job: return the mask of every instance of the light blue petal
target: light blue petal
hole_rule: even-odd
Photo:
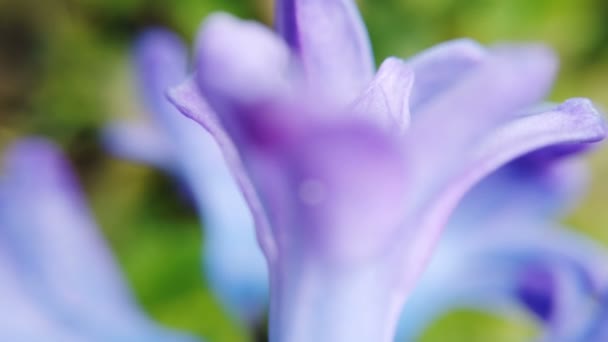
[[[213,289],[232,312],[247,321],[252,322],[260,319],[266,306],[268,286],[266,264],[256,240],[253,218],[239,189],[216,143],[208,132],[195,122],[183,116],[166,99],[165,92],[186,74],[185,50],[175,35],[164,31],[155,30],[146,33],[139,42],[136,54],[136,61],[139,68],[140,85],[149,101],[155,123],[171,143],[171,152],[174,159],[176,171],[193,194],[196,205],[204,223],[206,241],[205,264],[210,283]]]
[[[69,167],[55,147],[42,140],[31,139],[18,142],[7,153],[5,160],[5,176],[1,183],[0,220],[2,228],[0,237],[19,268],[28,292],[33,300],[41,306],[53,318],[80,335],[95,338],[118,340],[120,336],[146,334],[152,329],[157,329],[143,314],[137,306],[128,289],[87,208]]]
[[[67,329],[61,326],[61,322],[48,315],[44,307],[39,305],[36,301],[27,291],[19,269],[10,255],[4,241],[0,241],[0,302],[2,305],[0,308],[0,340],[7,341],[40,341],[47,340],[76,341],[80,340]],[[0,231],[4,226],[0,223]]]
[[[175,172],[175,163],[172,146],[160,129],[151,123],[140,120],[117,120],[108,124],[103,128],[102,135],[103,143],[107,150],[118,157],[159,168],[171,172]]]
[[[419,336],[430,323],[441,315],[455,308],[470,308],[502,312],[525,311],[529,309],[519,301],[521,283],[529,267],[541,266],[556,277],[553,292],[547,294],[552,302],[548,320],[540,322],[541,328],[550,336],[574,336],[591,313],[593,296],[597,294],[598,288],[607,285],[608,273],[602,267],[608,253],[588,239],[563,229],[545,224],[533,219],[525,226],[514,230],[509,221],[496,221],[494,225],[484,226],[471,234],[449,237],[442,240],[432,261],[404,308],[396,340],[412,340]]]

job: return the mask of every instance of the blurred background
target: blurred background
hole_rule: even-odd
[[[133,39],[147,26],[168,26],[191,42],[202,19],[211,12],[220,10],[272,24],[272,0],[0,0],[0,150],[19,136],[36,134],[52,138],[66,150],[75,166],[94,212],[140,303],[151,316],[166,325],[194,332],[211,341],[250,341],[247,331],[230,318],[206,287],[200,267],[200,242],[203,237],[193,208],[168,176],[143,166],[115,159],[104,151],[100,143],[100,130],[109,119],[137,115],[142,109],[136,94],[130,62]],[[369,30],[378,62],[390,55],[405,57],[447,39],[470,37],[485,43],[515,40],[543,41],[553,46],[561,56],[562,68],[551,99],[557,101],[576,96],[590,97],[603,109],[608,104],[608,1],[602,0],[361,0],[359,4]],[[458,311],[445,316],[427,331],[422,341],[528,341],[536,327],[525,317],[496,317],[469,311]],[[588,196],[566,223],[608,245],[608,206],[608,147],[589,156],[594,175]]]

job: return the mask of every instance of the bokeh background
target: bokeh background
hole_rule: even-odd
[[[191,42],[202,19],[212,11],[226,11],[272,24],[272,0],[0,0],[0,150],[19,136],[36,134],[49,137],[66,149],[76,168],[95,214],[140,303],[151,316],[166,325],[191,331],[205,337],[209,341],[252,341],[245,329],[229,317],[206,287],[200,266],[200,243],[203,238],[196,216],[186,197],[168,176],[150,168],[112,158],[100,145],[100,129],[111,118],[138,115],[142,110],[136,95],[130,61],[132,40],[146,27],[159,25],[171,28]],[[368,26],[378,62],[390,55],[405,57],[444,40],[460,37],[470,37],[485,43],[515,40],[543,41],[553,46],[561,56],[562,68],[551,99],[558,101],[574,96],[591,97],[601,108],[608,106],[608,0],[363,0],[358,3]],[[422,342],[471,341],[528,341],[537,329],[528,317],[500,317],[469,311],[458,311],[444,316],[426,332]],[[589,194],[567,223],[608,245],[608,147],[589,156],[594,175]]]

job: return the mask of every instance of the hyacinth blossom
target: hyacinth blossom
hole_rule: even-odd
[[[540,279],[549,281],[552,293],[562,293],[556,286],[568,286],[555,281],[554,272],[563,272],[563,255],[583,266],[583,270],[598,271],[588,265],[596,262],[593,253],[587,251],[592,244],[586,241],[573,248],[581,237],[564,243],[572,234],[557,229],[540,230],[536,228],[550,225],[563,202],[570,203],[582,186],[579,163],[544,163],[530,162],[530,158],[523,158],[508,165],[484,182],[468,195],[449,221],[448,232],[402,314],[403,321],[397,335],[397,341],[412,340],[439,315],[456,307],[469,307],[494,310],[511,309],[519,294],[528,303],[532,297],[526,287],[536,291]],[[253,235],[253,227],[248,209],[229,173],[214,141],[192,121],[175,114],[175,108],[166,102],[162,92],[186,74],[186,50],[182,42],[172,33],[157,28],[144,33],[136,45],[136,58],[139,84],[157,127],[143,120],[115,122],[106,129],[105,141],[111,151],[120,156],[159,167],[183,177],[186,185],[194,184],[193,190],[198,196],[202,214],[216,224],[207,227],[209,239],[205,258],[207,274],[215,291],[230,309],[249,321],[260,319],[266,296],[266,270]],[[555,303],[551,296],[543,294],[545,300],[536,299],[530,309],[542,322],[547,323],[547,335],[565,334],[566,326],[577,326],[572,319],[552,316],[573,312],[571,305],[590,302],[581,300],[577,295],[589,296],[593,292],[582,286],[574,286],[574,290],[562,290],[577,297],[565,303]],[[571,271],[564,281],[576,281],[575,285],[586,285]],[[537,270],[539,264],[549,263],[558,270]],[[172,148],[171,141],[179,142],[185,138],[184,149]],[[205,153],[180,155],[180,151],[194,150]],[[218,202],[227,206],[213,208],[215,198],[225,198]],[[442,284],[456,282],[461,285],[447,288]],[[520,229],[504,229],[505,223]],[[212,167],[217,167],[213,173],[204,174]],[[489,227],[476,231],[468,227]],[[484,217],[480,212],[489,212],[491,217]],[[175,126],[173,139],[168,138]],[[518,283],[521,273],[525,277]],[[558,305],[568,308],[559,310]]]
[[[601,301],[585,330],[581,335],[579,341],[599,342],[608,340],[608,289],[606,289],[600,299]]]
[[[598,294],[608,287],[608,270],[601,266],[608,260],[605,251],[588,239],[561,227],[556,223],[570,210],[580,197],[586,184],[587,169],[578,161],[545,153],[526,156],[508,164],[481,182],[465,196],[451,218],[432,260],[405,306],[396,341],[414,341],[437,316],[456,308],[470,308],[508,314],[526,309],[539,323],[544,341],[573,341],[584,332],[588,321],[593,318]]]
[[[186,76],[188,64],[188,50],[182,41],[173,33],[159,29],[152,29],[142,35],[136,44],[135,55],[135,68],[139,89],[149,114],[147,118],[117,121],[109,125],[104,132],[104,144],[116,155],[155,166],[176,175],[191,194],[198,211],[204,222],[205,234],[204,262],[207,279],[212,289],[229,311],[251,325],[260,321],[266,309],[268,286],[266,263],[255,238],[253,219],[244,199],[226,164],[216,143],[204,129],[179,113],[163,94],[169,87],[177,85]]]
[[[0,340],[5,341],[194,341],[194,338],[161,328],[145,316],[132,297],[110,253],[91,218],[71,171],[58,150],[51,144],[39,139],[27,139],[17,143],[7,151],[0,186],[0,304]]]
[[[375,71],[367,35],[353,1],[312,1],[278,1],[276,33],[257,23],[239,20],[222,13],[206,19],[196,44],[195,75],[169,92],[170,100],[187,116],[203,125],[216,139],[253,213],[258,239],[269,265],[271,294],[269,332],[271,341],[392,341],[401,308],[431,256],[445,223],[462,196],[481,179],[512,159],[551,147],[574,149],[604,138],[604,123],[588,99],[572,99],[546,110],[530,109],[541,102],[549,90],[557,68],[555,55],[544,46],[524,44],[485,48],[466,40],[445,43],[404,61],[390,57]]]
[[[595,265],[603,259],[592,243],[559,228],[538,229],[554,224],[582,190],[584,174],[578,161],[563,162],[560,155],[540,162],[538,157],[525,157],[508,164],[478,186],[467,196],[449,221],[447,232],[424,275],[405,307],[396,340],[412,340],[439,315],[454,308],[463,307],[496,311],[510,311],[517,308],[519,298],[546,327],[546,336],[575,336],[580,325],[570,317],[572,312],[579,312],[579,321],[588,316],[590,310],[588,297],[596,294],[604,276]],[[228,171],[215,142],[193,121],[175,114],[176,109],[167,103],[162,91],[180,80],[186,74],[186,50],[183,43],[172,33],[155,28],[143,34],[136,45],[136,62],[139,84],[157,127],[143,120],[113,122],[105,131],[105,142],[112,152],[122,157],[146,163],[176,174],[191,188],[206,221],[208,240],[205,259],[207,274],[215,291],[231,311],[250,322],[259,320],[266,298],[266,269],[253,235],[253,224],[247,207]],[[448,282],[459,286],[444,287]],[[190,155],[192,150],[205,152]],[[553,298],[557,293],[563,297]]]

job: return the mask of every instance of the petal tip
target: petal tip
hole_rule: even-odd
[[[53,164],[62,159],[59,147],[53,143],[42,138],[25,138],[16,142],[6,150],[5,160],[7,164],[22,165],[40,161]]]
[[[559,105],[557,109],[579,117],[581,121],[593,128],[589,136],[589,142],[598,141],[602,140],[606,137],[608,129],[606,122],[600,111],[596,108],[591,100],[584,98],[573,98],[565,101]]]
[[[150,27],[142,32],[138,37],[135,45],[137,49],[148,49],[156,46],[170,50],[180,49],[185,46],[182,41],[178,35],[171,31],[161,27]]]
[[[473,39],[469,38],[461,38],[455,40],[451,42],[446,43],[446,46],[450,45],[454,53],[464,57],[467,57],[472,60],[479,60],[486,56],[487,52],[486,48],[479,43]]]
[[[19,179],[26,179],[33,184],[61,184],[70,185],[74,176],[68,161],[65,158],[59,146],[43,138],[33,137],[21,139],[12,144],[5,152],[3,162],[4,172],[11,177],[19,177]]]
[[[592,103],[592,101],[586,98],[573,98],[565,101],[558,106],[558,110],[570,112],[574,114],[591,113],[596,114],[594,115],[599,115],[599,113]]]
[[[183,114],[187,117],[192,118],[193,114],[188,108],[187,104],[192,100],[193,94],[193,87],[195,83],[190,77],[189,79],[175,86],[167,88],[165,92],[165,98]]]

